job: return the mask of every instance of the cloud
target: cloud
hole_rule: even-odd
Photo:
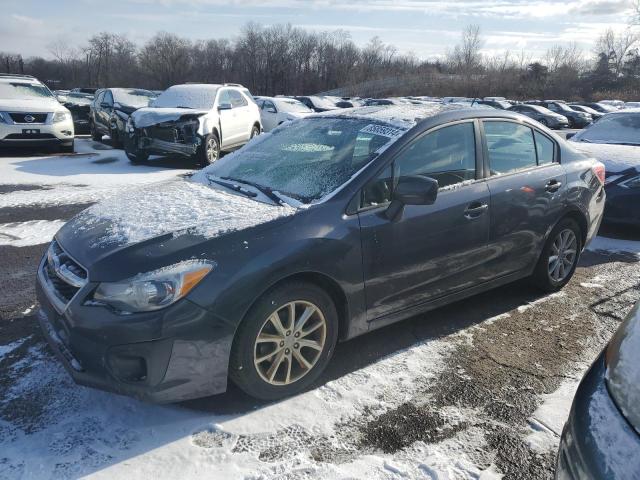
[[[571,9],[572,13],[587,15],[615,15],[629,12],[632,7],[630,0],[592,0],[590,1],[585,1],[576,6]]]

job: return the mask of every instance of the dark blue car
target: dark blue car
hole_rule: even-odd
[[[526,277],[546,291],[558,291],[570,280],[582,251],[598,230],[605,202],[603,165],[579,152],[538,122],[510,112],[436,104],[362,108],[317,115],[287,123],[209,166],[191,178],[128,192],[93,206],[66,224],[57,234],[39,267],[37,288],[42,310],[40,322],[49,341],[76,382],[160,402],[175,401],[224,392],[228,378],[250,394],[263,399],[282,398],[311,386],[329,362],[336,343],[443,305]]]
[[[605,164],[606,172],[605,188],[607,193],[604,222],[640,226],[640,110],[623,110],[607,114],[595,123],[571,138],[571,142],[577,142],[576,147],[586,153],[593,156]]]
[[[562,434],[556,473],[556,480],[637,480],[640,476],[640,302],[629,315],[605,350],[595,362],[582,381],[576,393],[570,416]]]

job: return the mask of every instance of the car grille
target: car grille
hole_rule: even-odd
[[[15,123],[26,124],[42,124],[46,122],[48,114],[46,113],[9,113],[9,115]],[[31,121],[27,121],[26,117],[34,118]]]
[[[50,288],[59,300],[66,306],[74,296],[88,281],[88,276],[85,269],[68,256],[54,239],[49,248],[44,263],[43,269]]]

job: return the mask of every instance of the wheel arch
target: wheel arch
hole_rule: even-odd
[[[580,228],[581,232],[581,247],[584,249],[587,240],[587,236],[589,231],[588,221],[584,213],[577,209],[571,209],[564,214],[553,226],[550,230],[549,233],[563,220],[568,218],[573,220],[577,223]]]

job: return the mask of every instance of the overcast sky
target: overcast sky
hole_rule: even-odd
[[[363,45],[374,35],[406,52],[412,52],[421,58],[435,58],[443,54],[458,41],[462,28],[471,23],[480,24],[484,40],[484,52],[491,54],[509,49],[515,51],[524,50],[538,58],[552,45],[575,42],[588,51],[600,32],[607,28],[624,29],[631,17],[631,0],[579,0],[551,1],[529,0],[469,0],[451,1],[429,0],[111,0],[2,0],[0,23],[0,50],[29,55],[49,56],[48,47],[52,42],[62,40],[72,45],[82,45],[90,35],[102,31],[127,34],[130,39],[141,43],[158,31],[163,30],[194,39],[219,38],[233,38],[245,23],[252,21],[267,25],[286,22],[309,30],[348,30],[358,45]]]

